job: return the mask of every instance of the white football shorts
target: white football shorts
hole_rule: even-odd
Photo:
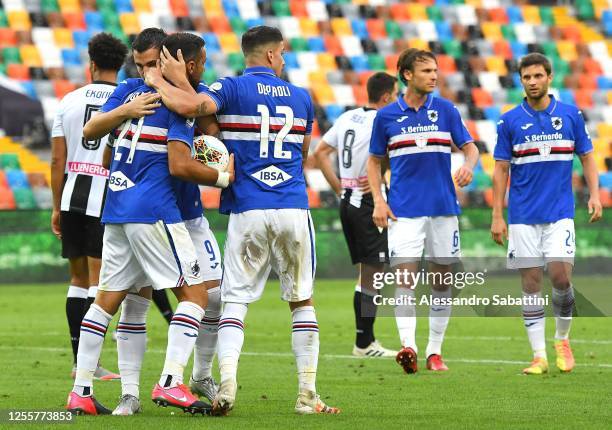
[[[509,224],[509,231],[507,268],[512,269],[531,268],[544,266],[550,262],[566,262],[573,265],[576,250],[575,245],[575,232],[573,219],[562,219],[552,223],[528,225],[524,224]]]
[[[222,266],[221,255],[217,241],[209,226],[208,220],[204,216],[183,222],[188,231],[195,248],[198,260],[200,264],[203,281],[221,280],[222,276]]]
[[[426,260],[437,264],[446,265],[458,262],[461,256],[459,228],[457,216],[439,216],[433,217],[398,218],[397,221],[389,220],[388,235],[390,266],[411,262],[420,261],[424,252]]]
[[[280,279],[281,298],[286,301],[295,302],[311,298],[316,267],[315,244],[314,231],[309,211],[302,209],[267,209],[248,211],[230,215],[227,238],[224,254],[224,271],[221,289],[223,302],[248,303],[257,301],[261,296],[272,268]]]
[[[106,224],[103,241],[102,262],[99,285],[101,291],[137,291],[141,288],[150,285],[156,290],[179,287],[185,282],[189,285],[203,283],[201,268],[193,242],[183,222],[170,224],[159,221],[154,224],[129,223],[125,224]]]

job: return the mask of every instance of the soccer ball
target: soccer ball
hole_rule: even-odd
[[[202,135],[194,137],[193,148],[193,158],[219,171],[224,172],[227,170],[229,159],[229,154],[227,149],[223,142],[213,136],[207,135]]]

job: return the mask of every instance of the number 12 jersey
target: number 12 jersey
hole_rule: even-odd
[[[220,209],[222,213],[239,213],[256,209],[279,209],[288,208],[309,209],[302,164],[302,145],[306,136],[311,134],[314,111],[312,100],[306,90],[295,86],[277,77],[271,69],[264,67],[252,67],[246,69],[242,76],[222,78],[211,85],[206,93],[217,103],[217,116],[221,132],[221,138],[235,158],[235,182],[222,193]]]

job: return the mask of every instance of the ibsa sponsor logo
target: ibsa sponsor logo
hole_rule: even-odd
[[[273,165],[266,168],[256,172],[251,175],[251,176],[269,186],[272,187],[276,186],[292,178],[292,176],[280,169]]]
[[[112,173],[109,179],[109,187],[112,191],[117,192],[125,190],[130,188],[135,185],[122,171],[118,171]]]

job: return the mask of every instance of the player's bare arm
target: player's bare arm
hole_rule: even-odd
[[[324,141],[322,139],[318,144],[315,150],[314,155],[318,165],[328,183],[334,192],[338,195],[340,195],[342,190],[340,181],[336,174],[329,157],[336,150]]]
[[[164,79],[161,70],[161,65],[156,68],[152,68],[148,69],[145,75],[145,82],[150,86],[154,88],[162,98],[163,103],[171,110],[182,116],[190,118],[212,115],[217,112],[217,105],[208,95],[200,93],[196,94],[186,91],[174,86]]]
[[[112,147],[107,145],[104,149],[102,162],[102,166],[106,169],[110,169],[110,167],[112,159]]]
[[[503,246],[504,244],[504,239],[508,240],[508,232],[506,223],[503,214],[505,196],[509,175],[510,163],[507,161],[496,160],[493,175],[493,206],[491,232],[492,238],[496,243]]]
[[[128,103],[122,105],[111,111],[97,114],[93,116],[85,125],[83,129],[83,134],[86,139],[93,140],[104,137],[128,119],[137,118],[153,114],[156,108],[160,106],[158,94],[141,94]]]
[[[380,228],[386,228],[388,225],[388,217],[395,221],[397,219],[382,196],[381,187],[382,183],[381,162],[382,158],[370,155],[367,164],[367,169],[368,179],[371,190],[374,203],[373,220],[376,226]]]
[[[190,149],[184,142],[178,141],[168,141],[168,160],[169,170],[171,175],[180,179],[193,182],[204,185],[215,186],[222,188],[226,187],[234,181],[234,159],[233,154],[230,154],[228,168],[226,172],[220,172],[199,162],[192,158]]]
[[[473,178],[473,170],[475,167],[479,157],[479,153],[478,149],[474,143],[470,142],[462,146],[460,150],[464,153],[465,160],[464,164],[455,172],[455,180],[458,186],[464,187],[470,184]]]
[[[66,163],[67,151],[66,141],[64,137],[52,137],[51,164],[51,187],[53,199],[53,207],[51,221],[52,232],[59,238],[61,238],[60,217],[61,198],[62,194],[65,168]]]
[[[592,152],[579,156],[583,167],[583,172],[589,191],[588,211],[591,216],[589,222],[591,223],[599,221],[603,215],[602,205],[599,196],[599,178],[596,163]]]
[[[303,140],[301,153],[302,151],[302,167],[304,167],[307,161],[309,155],[309,151],[311,140],[311,135],[305,135]]]

